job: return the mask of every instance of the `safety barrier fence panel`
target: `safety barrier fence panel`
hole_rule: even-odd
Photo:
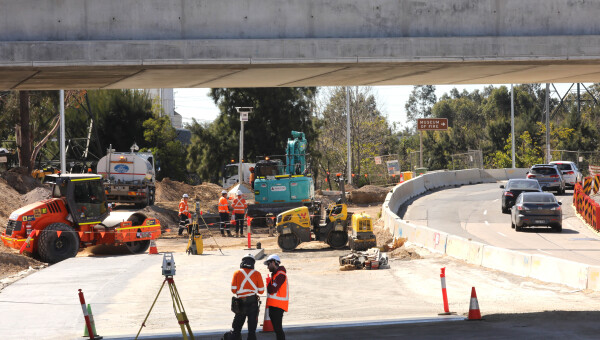
[[[395,238],[402,237],[413,243],[438,253],[443,253],[468,263],[554,283],[558,283],[581,289],[600,290],[600,266],[593,266],[536,254],[523,253],[496,247],[453,235],[427,227],[413,224],[401,219],[397,214],[401,206],[411,199],[429,190],[451,186],[493,182],[515,178],[525,178],[528,169],[494,169],[490,170],[470,169],[467,170],[431,172],[397,185],[387,197],[382,208],[382,216],[385,226]],[[577,183],[574,188],[573,203],[577,211],[587,223],[600,232],[600,206],[589,194],[600,190],[600,176],[586,178],[582,184]]]

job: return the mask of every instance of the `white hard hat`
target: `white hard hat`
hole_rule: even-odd
[[[239,196],[241,196],[243,194],[241,190],[238,190],[236,194]]]
[[[282,262],[281,261],[278,255],[274,254],[267,256],[267,258],[265,262],[264,260],[264,264],[267,265],[269,261],[276,261],[278,264]]]
[[[188,194],[183,194],[183,196],[181,197],[185,198],[189,198]]]
[[[222,190],[221,194],[227,194],[227,191],[226,190]]]
[[[250,253],[246,254],[243,258],[250,258],[255,259],[254,255]]]

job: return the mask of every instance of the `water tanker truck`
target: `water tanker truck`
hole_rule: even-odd
[[[98,160],[97,171],[104,178],[105,182],[106,195],[109,202],[134,204],[139,208],[154,204],[155,198],[155,173],[154,158],[151,152],[134,152],[133,147],[131,152],[114,152],[110,149],[106,156]]]

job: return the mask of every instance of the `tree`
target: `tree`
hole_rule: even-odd
[[[188,170],[195,172],[202,178],[216,182],[222,174],[223,166],[232,159],[237,159],[239,152],[239,142],[240,120],[236,107],[252,107],[253,111],[249,115],[249,120],[244,125],[244,162],[254,162],[258,157],[268,155],[283,155],[292,130],[304,132],[308,141],[308,153],[313,153],[314,149],[315,132],[312,121],[312,113],[316,88],[305,87],[303,88],[258,88],[238,89],[220,88],[212,89],[210,95],[220,110],[220,115],[210,124],[200,124],[194,120],[189,128],[192,132],[192,144],[188,149]]]
[[[157,174],[157,181],[167,177],[175,180],[184,181],[186,173],[185,169],[186,155],[185,149],[180,141],[174,140],[177,136],[176,130],[172,127],[170,117],[164,116],[159,118],[150,118],[143,123],[145,141],[149,145],[154,156],[161,169]]]
[[[416,122],[417,118],[427,118],[431,116],[431,111],[433,106],[437,100],[435,93],[435,86],[431,85],[420,85],[414,87],[405,106],[408,121],[412,122]]]
[[[362,178],[363,169],[371,169],[374,165],[373,157],[389,153],[398,142],[392,138],[392,131],[386,119],[379,110],[370,87],[355,87],[350,89],[350,118],[352,165],[352,173]],[[321,171],[339,171],[348,176],[347,171],[347,134],[346,87],[336,87],[331,90],[324,100],[324,104],[318,115],[319,138],[317,140],[317,146],[321,153],[318,163]]]

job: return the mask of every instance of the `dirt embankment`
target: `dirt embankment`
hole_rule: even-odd
[[[349,193],[349,199],[352,203],[359,204],[381,203],[384,202],[386,197],[390,190],[388,188],[370,185],[366,185],[359,189],[353,190]]]

